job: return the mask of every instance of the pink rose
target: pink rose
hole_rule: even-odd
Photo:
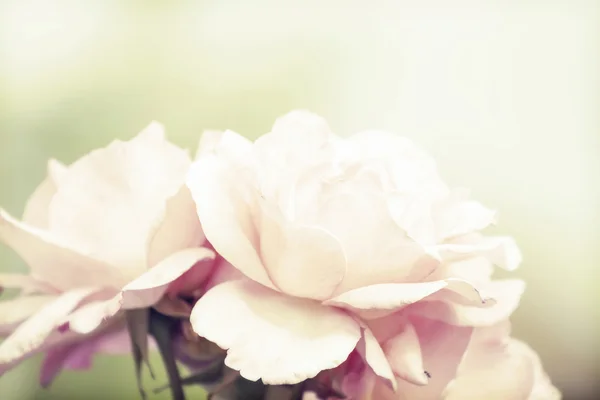
[[[271,132],[258,139],[254,144],[233,132],[211,133],[202,140],[207,144],[191,169],[188,181],[205,235],[216,251],[243,274],[214,285],[195,305],[190,319],[195,332],[229,351],[225,363],[249,380],[261,379],[267,384],[293,384],[342,365],[351,354],[360,358],[391,387],[397,386],[396,376],[415,385],[428,385],[429,379],[418,350],[418,336],[411,332],[407,344],[394,348],[395,355],[406,362],[390,364],[369,323],[414,305],[412,312],[461,326],[492,325],[507,318],[516,306],[524,286],[520,281],[489,281],[493,263],[512,271],[520,262],[520,253],[511,238],[484,236],[478,232],[495,221],[495,213],[469,198],[464,191],[451,190],[439,179],[434,161],[407,139],[385,132],[364,132],[345,139],[333,135],[323,118],[299,110],[277,120]]]
[[[187,152],[167,142],[161,125],[154,123],[129,142],[115,141],[105,148],[93,151],[67,167],[55,161],[49,163],[49,175],[32,196],[26,206],[22,223],[0,209],[0,239],[22,257],[32,270],[30,275],[0,274],[0,286],[23,289],[20,297],[0,303],[0,332],[9,335],[0,345],[0,374],[30,355],[39,352],[47,353],[42,369],[41,382],[46,386],[62,368],[84,368],[89,366],[94,351],[123,352],[129,348],[129,339],[124,328],[123,310],[153,306],[166,294],[176,294],[196,287],[210,273],[214,252],[201,246],[205,239],[194,210],[194,203],[184,183],[191,161]]]
[[[407,317],[400,314],[384,322],[380,320],[376,330],[389,337],[391,331],[400,333],[394,334],[383,344],[392,366],[421,362],[426,365],[431,376],[430,383],[425,386],[417,386],[398,377],[398,389],[396,394],[376,379],[371,372],[361,376],[362,381],[355,393],[357,399],[370,400],[428,399],[461,400],[561,400],[561,394],[550,382],[541,365],[539,358],[532,349],[520,341],[510,338],[510,322],[504,321],[489,327],[472,328],[455,326],[419,317]],[[412,360],[397,349],[408,344],[406,338],[413,335],[418,341],[413,350]]]

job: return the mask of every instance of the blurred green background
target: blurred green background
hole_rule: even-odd
[[[62,1],[0,0],[0,205],[19,216],[25,200],[45,175],[47,159],[53,157],[67,163],[115,138],[129,139],[153,119],[164,123],[173,142],[194,150],[201,130],[230,128],[253,138],[268,131],[275,118],[294,108],[309,109],[325,116],[340,135],[367,128],[390,129],[412,138],[436,156],[443,176],[453,185],[471,187],[476,198],[501,211],[497,231],[515,236],[524,251],[524,266],[513,275],[528,280],[528,289],[514,318],[514,333],[539,351],[549,373],[568,399],[585,399],[599,393],[600,327],[598,271],[600,251],[600,64],[600,15],[597,1],[454,1],[451,7],[442,2],[370,1],[179,1]],[[38,389],[36,357],[0,378],[0,399],[69,399],[99,394],[104,398],[137,398],[132,362],[128,358],[97,357],[91,373],[64,372],[47,392]],[[0,247],[0,271],[26,271],[26,267],[8,248]]]

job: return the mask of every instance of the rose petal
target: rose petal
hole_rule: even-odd
[[[207,258],[198,262],[187,271],[171,283],[166,291],[165,296],[171,296],[190,297],[188,298],[196,297],[205,287],[207,282],[217,269],[219,261]]]
[[[390,216],[396,223],[409,237],[422,245],[428,245],[434,243],[436,231],[432,213],[432,205],[447,194],[447,188],[440,179],[433,158],[408,139],[390,132],[376,131],[372,130],[358,133],[349,138],[349,143],[355,148],[355,152],[359,154],[361,163],[377,163],[384,166],[386,178],[386,203],[385,207],[389,212]]]
[[[239,134],[231,130],[227,130],[217,134],[213,133],[211,138],[206,139],[206,138],[201,139],[200,146],[205,145],[207,149],[198,153],[198,157],[201,153],[207,154],[217,154],[236,166],[251,167],[254,165],[253,154],[253,145],[251,141]]]
[[[436,242],[436,228],[432,214],[432,209],[437,197],[426,191],[419,191],[415,193],[397,191],[387,195],[387,206],[390,216],[393,220],[406,234],[409,238],[413,240],[421,246],[427,248]]]
[[[346,271],[346,258],[341,244],[335,237],[325,230],[317,227],[301,226],[294,226],[276,216],[263,207],[260,235],[261,239],[260,248],[262,259],[268,271],[269,275],[280,290],[289,295],[324,300],[330,296],[343,279]]]
[[[246,279],[246,276],[240,272],[237,268],[233,267],[230,263],[223,259],[219,258],[216,263],[214,270],[211,274],[208,280],[204,286],[204,292],[205,292],[218,285],[228,281],[237,280],[242,280]]]
[[[40,386],[43,388],[48,388],[57,376],[62,370],[67,358],[77,345],[78,344],[68,344],[49,350],[44,358],[40,371]]]
[[[75,287],[87,286],[91,283],[100,286],[112,286],[122,281],[120,274],[105,263],[82,254],[62,243],[49,233],[27,225],[16,220],[3,210],[0,209],[0,240],[13,249],[30,267],[33,273],[39,276],[56,288],[66,290]]]
[[[401,282],[409,275],[416,264],[423,255],[422,247],[407,237],[405,232],[396,225],[386,209],[385,200],[379,194],[363,190],[363,183],[351,181],[334,184],[324,190],[323,201],[320,206],[318,220],[319,226],[331,233],[342,243],[347,259],[348,267],[343,281],[336,290],[336,294],[369,285],[382,283]]]
[[[55,195],[57,188],[56,183],[53,177],[65,172],[67,167],[66,167],[56,160],[50,160],[47,167],[49,176],[40,184],[28,200],[25,206],[22,221],[32,226],[43,229],[48,229],[48,210],[51,199]]]
[[[30,275],[16,274],[6,274],[0,273],[0,294],[4,288],[15,289],[20,289],[23,295],[24,294],[42,293],[47,294],[58,294],[58,291],[50,285],[37,279]]]
[[[158,228],[153,235],[149,244],[147,261],[150,267],[155,265],[170,255],[180,250],[188,248],[201,246],[205,240],[199,220],[198,220],[194,201],[189,190],[186,186],[182,186],[178,193],[167,200],[164,218]]]
[[[511,271],[517,269],[523,259],[520,251],[513,238],[509,237],[483,237],[473,243],[455,243],[445,244],[438,246],[438,250],[444,259],[449,261],[462,259],[477,256],[483,256],[496,265],[506,270]]]
[[[68,324],[70,330],[81,334],[88,334],[98,329],[104,322],[123,310],[143,308],[151,306],[158,302],[167,290],[170,284],[189,270],[199,261],[214,258],[214,252],[205,248],[193,248],[180,251],[168,257],[147,272],[125,286],[119,294],[107,300],[94,302],[85,305],[68,316],[63,322]]]
[[[96,289],[88,288],[81,288],[63,294],[40,310],[20,325],[5,341],[0,344],[0,365],[11,363],[39,349],[44,343],[49,336],[60,324],[66,315],[70,313],[82,302],[92,294],[96,292]]]
[[[406,306],[427,298],[438,293],[442,298],[449,293],[453,294],[452,298],[471,304],[481,304],[483,300],[479,292],[473,285],[466,281],[458,279],[448,279],[446,280],[417,283],[395,283],[371,285],[349,291],[324,302],[329,305],[333,305],[359,312],[361,316],[368,319],[384,317],[387,313],[380,311],[394,312]],[[360,313],[362,311],[372,311],[376,313]]]
[[[274,124],[270,133],[260,136],[255,142],[254,147],[262,166],[261,173],[263,182],[267,188],[277,184],[275,179],[288,171],[297,170],[304,166],[312,164],[326,154],[330,154],[327,146],[332,138],[332,133],[326,121],[319,116],[307,111],[297,110],[289,113],[277,119]]]
[[[223,140],[224,133],[223,131],[207,130],[202,133],[195,155],[194,160],[198,159],[202,156],[216,151],[220,142]],[[251,147],[251,143],[247,144]]]
[[[371,309],[386,310],[396,310],[407,305],[414,303],[448,286],[447,281],[433,281],[435,282],[413,283],[384,283],[367,286],[351,290],[324,302],[325,304],[358,310],[367,310]]]
[[[390,361],[391,368],[398,377],[416,385],[426,385],[428,382],[428,377],[423,366],[423,360],[418,336],[416,331],[412,324],[406,323],[402,332],[395,336],[384,344],[384,351]]]
[[[476,334],[460,367],[457,377],[446,389],[444,398],[448,400],[477,400],[484,399],[494,400],[517,399],[529,399],[534,384],[534,371],[532,362],[530,358],[519,352],[512,341],[507,345],[486,341],[479,341]]]
[[[88,334],[97,330],[107,321],[118,314],[122,309],[122,298],[120,294],[108,300],[94,301],[82,306],[63,319],[60,325],[68,327],[69,331],[81,334]]]
[[[446,281],[448,285],[441,291],[431,296],[430,298],[435,298],[437,297],[442,298],[462,304],[481,306],[486,305],[490,305],[494,303],[494,300],[486,292],[484,296],[479,289],[475,287],[472,283],[466,280],[454,278],[448,278]]]
[[[131,354],[131,339],[129,334],[125,328],[103,333],[96,337],[95,341],[96,351],[113,355],[127,355]],[[156,348],[155,344],[151,338],[149,338],[149,348]]]
[[[427,319],[414,317],[410,319],[415,329],[420,345],[424,369],[429,373],[428,383],[424,386],[415,385],[405,380],[399,380],[398,385],[398,392],[410,399],[436,400],[441,398],[441,394],[449,382],[455,377],[457,369],[463,357],[471,338],[472,328],[466,327],[458,327]]]
[[[69,167],[54,159],[50,159],[47,166],[48,174],[48,178],[54,183],[56,187],[60,186],[67,174]],[[46,205],[49,206],[49,203]]]
[[[163,295],[166,291],[169,285],[195,265],[197,262],[208,259],[212,260],[215,256],[214,252],[205,248],[192,248],[183,250],[171,255],[149,270],[125,286],[122,290],[122,305],[123,309],[131,309],[148,307],[156,303]]]
[[[57,298],[57,296],[50,295],[41,296],[23,296],[8,300],[0,301],[0,336],[4,336],[13,330],[17,324],[25,320],[33,315],[43,307]]]
[[[146,268],[146,259],[148,243],[157,226],[164,217],[166,200],[177,193],[183,184],[191,161],[188,153],[165,140],[162,125],[153,123],[132,140],[125,142],[115,141],[105,148],[95,150],[73,163],[60,179],[57,192],[50,203],[50,229],[60,237],[85,252],[118,267],[120,273],[131,279]]]
[[[387,386],[377,381],[376,377],[371,376],[368,382],[371,390],[366,391],[365,397],[360,397],[369,400],[397,400],[401,399],[404,400],[407,398],[399,397],[399,393],[395,392]]]
[[[50,349],[45,357],[41,368],[40,377],[40,382],[42,387],[48,387],[60,372],[64,369],[75,370],[90,369],[92,366],[93,357],[95,353],[99,352],[108,354],[121,355],[129,354],[131,350],[131,342],[128,334],[125,329],[118,329],[120,330],[104,332],[98,335],[81,340],[64,344]]]
[[[520,280],[497,280],[489,283],[482,287],[482,291],[487,295],[492,297],[494,301],[484,308],[480,307],[461,304],[454,302],[443,302],[437,301],[425,302],[411,306],[408,312],[414,315],[417,315],[459,326],[471,326],[475,327],[484,326],[490,326],[510,317],[519,304],[520,299],[525,289],[525,283]]]
[[[73,344],[67,344],[50,350],[44,359],[40,373],[40,385],[44,388],[49,387],[52,382],[56,377],[64,368],[78,370],[91,368],[92,362],[92,356],[95,350],[94,342],[87,341]]]
[[[229,282],[216,286],[203,296],[194,307],[190,320],[195,332],[229,351],[224,363],[229,367],[240,371],[241,376],[253,381],[260,379],[266,384],[294,384],[317,375],[320,371],[333,368],[341,364],[355,347],[361,336],[360,326],[349,316],[333,308],[323,306],[313,301],[290,297],[261,286],[248,280],[242,281],[238,280]]]
[[[486,258],[482,256],[476,256],[476,257],[450,262],[445,262],[437,267],[434,272],[429,275],[428,279],[433,280],[441,280],[449,278],[455,278],[467,280],[478,286],[484,285],[490,281],[494,271],[494,265]]]
[[[296,198],[296,193],[303,191],[297,187],[301,178],[306,172],[329,164],[334,155],[333,141],[334,137],[324,119],[307,111],[294,111],[277,119],[270,133],[263,135],[256,140],[253,147],[256,161],[258,180],[258,187],[262,195],[274,204],[291,220],[295,220]],[[324,177],[321,173],[320,178]]]
[[[220,159],[212,155],[205,155],[193,164],[188,177],[188,186],[196,203],[197,211],[205,234],[208,240],[218,253],[230,263],[250,278],[268,287],[274,287],[257,253],[255,245],[257,239],[254,224],[249,206],[242,197],[242,193],[236,193],[235,185],[239,178],[233,175],[233,171]]]
[[[370,325],[379,341],[384,343],[384,351],[388,345],[394,352],[386,353],[392,368],[397,364],[397,368],[404,367],[399,371],[406,371],[406,366],[412,366],[415,377],[422,365],[421,372],[427,371],[426,377],[428,381],[427,385],[418,385],[403,379],[398,380],[398,389],[396,395],[385,385],[379,382],[375,385],[372,399],[396,399],[400,395],[407,399],[439,400],[446,385],[455,378],[457,369],[463,357],[471,338],[472,328],[457,327],[439,322],[419,317],[411,317],[407,320],[406,316],[401,313],[396,314],[374,321],[370,321]],[[414,333],[409,331],[404,340],[396,339],[396,335],[404,333],[408,324],[414,328]],[[420,348],[421,362],[419,360],[417,348]],[[418,338],[418,344],[414,344],[414,335]],[[395,350],[392,344],[398,344]]]
[[[22,356],[8,363],[0,363],[0,378],[5,373],[15,367],[28,358],[37,354],[46,352],[56,347],[76,342],[81,339],[80,335],[70,332],[60,332],[56,330],[50,334],[43,344],[33,351],[22,355]]]
[[[366,363],[378,377],[382,379],[394,390],[396,389],[396,378],[383,350],[370,329],[366,327],[363,330],[363,334],[356,349]]]
[[[438,207],[439,209],[435,214],[435,223],[438,235],[438,240],[443,241],[450,238],[479,231],[494,223],[496,219],[496,212],[485,207],[481,203],[468,199],[469,195],[468,190],[454,190],[446,200]]]
[[[516,339],[512,339],[510,344],[515,354],[521,354],[532,361],[534,370],[534,383],[533,388],[529,396],[528,400],[559,400],[562,398],[561,394],[557,388],[553,386],[548,376],[543,369],[540,358],[531,347],[527,345],[527,344]]]

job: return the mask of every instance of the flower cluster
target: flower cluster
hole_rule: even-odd
[[[0,274],[0,286],[19,289],[20,296],[0,303],[0,333],[8,336],[0,345],[0,374],[34,353],[46,353],[41,370],[41,385],[48,385],[61,370],[89,368],[95,352],[133,353],[138,371],[147,359],[149,335],[164,357],[174,398],[183,398],[182,384],[198,383],[224,398],[263,399],[497,399],[552,400],[561,398],[543,370],[536,354],[525,344],[510,337],[509,317],[518,305],[525,284],[519,280],[491,280],[494,266],[513,271],[521,262],[520,252],[511,237],[485,236],[480,231],[495,222],[495,212],[470,199],[467,191],[449,188],[439,177],[434,161],[406,138],[380,131],[367,131],[345,138],[334,135],[321,117],[297,110],[277,120],[272,129],[253,143],[233,131],[203,133],[194,161],[187,152],[165,141],[162,127],[155,122],[129,142],[116,141],[66,166],[54,160],[48,163],[48,176],[30,198],[21,221],[0,210],[0,240],[17,252],[31,268],[30,275]],[[179,377],[176,360],[193,371],[189,378]]]

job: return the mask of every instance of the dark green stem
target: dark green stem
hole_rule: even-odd
[[[168,375],[170,388],[173,400],[185,400],[185,396],[180,375],[174,355],[173,348],[173,330],[178,322],[151,309],[150,322],[150,333],[155,339]]]

